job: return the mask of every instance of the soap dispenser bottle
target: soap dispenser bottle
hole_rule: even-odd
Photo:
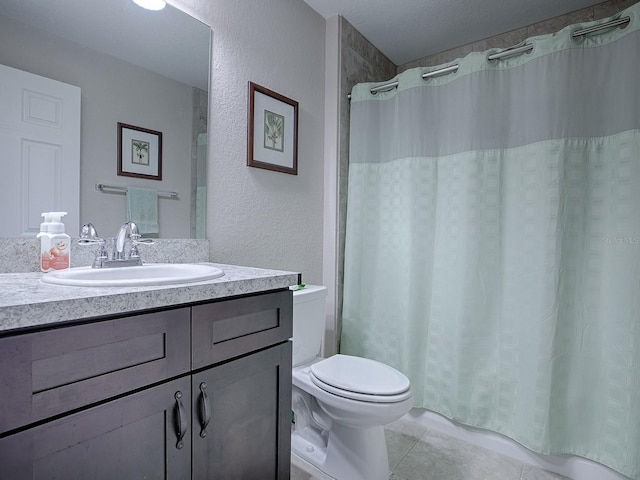
[[[37,238],[40,239],[41,244],[40,253],[40,267],[42,272],[46,272],[50,271],[50,262],[48,253],[51,247],[49,232],[49,228],[51,221],[51,217],[50,213],[46,212],[40,215],[45,219],[40,225],[40,231],[37,235]]]
[[[45,218],[45,222],[41,226],[41,231],[39,235],[41,239],[41,270],[44,272],[67,269],[70,267],[70,236],[65,233],[65,227],[61,220],[62,217],[68,213],[65,212],[50,212],[41,214]]]

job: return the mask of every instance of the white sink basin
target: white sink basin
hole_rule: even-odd
[[[224,271],[210,264],[183,264],[151,263],[140,266],[95,269],[90,267],[77,267],[66,270],[52,271],[43,275],[41,281],[46,283],[70,286],[99,287],[106,287],[145,286],[188,283],[214,279],[224,275]]]

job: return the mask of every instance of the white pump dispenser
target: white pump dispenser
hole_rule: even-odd
[[[36,238],[41,238],[44,234],[49,232],[49,226],[51,222],[51,214],[47,212],[46,213],[42,213],[41,216],[44,217],[44,221],[40,224],[40,233],[37,234]]]
[[[43,272],[54,270],[68,269],[70,266],[70,236],[66,234],[64,225],[60,219],[68,212],[46,212],[42,214],[45,220],[41,225],[41,230],[38,236],[41,240],[41,248],[40,265]]]
[[[64,233],[65,229],[64,225],[61,220],[63,216],[67,215],[67,212],[50,212],[47,214],[50,218],[49,222],[50,222],[48,230],[49,230],[49,233]],[[46,216],[45,219],[46,221]]]

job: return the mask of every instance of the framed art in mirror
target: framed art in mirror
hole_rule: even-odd
[[[298,102],[249,81],[248,110],[248,150],[247,165],[249,166],[297,175],[297,141],[298,119]]]
[[[134,126],[118,122],[118,175],[156,180],[162,180],[162,132],[152,130]]]

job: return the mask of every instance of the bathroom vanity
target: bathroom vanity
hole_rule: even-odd
[[[287,286],[298,282],[296,273],[220,265],[226,276],[210,281],[178,286],[119,288],[62,287],[42,284],[37,273],[0,275],[0,399],[0,478],[64,478],[279,479],[290,478],[290,446],[292,295]]]

